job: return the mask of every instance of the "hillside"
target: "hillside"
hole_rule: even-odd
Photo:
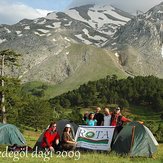
[[[117,62],[118,60],[116,56],[110,52],[104,49],[98,48],[91,46],[87,46],[80,44],[74,44],[69,47],[62,52],[65,53],[69,50],[69,55],[67,56],[71,65],[72,65],[75,70],[75,73],[71,73],[71,68],[69,74],[70,72],[69,78],[65,79],[64,82],[59,82],[58,84],[54,85],[50,85],[48,86],[48,90],[45,91],[45,96],[48,98],[56,96],[68,91],[78,88],[81,84],[86,83],[89,81],[94,81],[106,77],[104,76],[115,74],[121,78],[127,77],[127,75],[125,72]],[[43,82],[32,82],[24,84],[24,89],[25,89],[29,90],[35,87],[38,87],[43,84]],[[43,67],[38,67],[38,70],[46,69],[44,65]],[[34,77],[36,75],[33,73],[37,73],[37,69],[35,72],[35,69],[32,73]],[[77,65],[77,61],[81,61],[79,65]],[[53,65],[54,64],[53,60],[51,58],[52,64]],[[36,81],[38,81],[37,78]]]
[[[79,7],[71,8],[63,12],[54,12],[50,13],[45,17],[32,20],[25,19],[13,25],[0,25],[0,50],[10,48],[17,52],[21,53],[22,57],[20,61],[21,67],[14,69],[12,68],[5,71],[6,75],[9,74],[19,78],[24,83],[33,82],[44,83],[50,85],[50,89],[47,90],[46,94],[51,97],[74,89],[85,83],[85,82],[97,80],[108,75],[116,74],[120,78],[128,76],[147,75],[153,75],[162,78],[163,76],[163,70],[162,47],[161,43],[162,37],[160,30],[161,22],[162,3],[150,9],[147,13],[138,15],[135,17],[112,6],[106,5],[93,5],[91,4]]]
[[[162,19],[163,7],[163,3],[159,3],[161,4],[155,6],[145,13],[138,14],[135,18],[131,19],[126,25],[122,27],[115,33],[112,44],[109,43],[106,47],[112,48],[114,52],[116,52],[119,56],[119,60],[124,69],[128,72],[135,75],[154,75],[163,78],[163,59],[162,50],[163,44],[162,46],[163,41],[162,28]]]

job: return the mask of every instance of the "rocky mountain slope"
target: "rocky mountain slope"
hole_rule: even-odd
[[[57,21],[55,22],[59,22],[61,21],[64,26],[68,27],[71,33],[78,42],[81,42],[88,45],[95,45],[100,47],[106,43],[114,34],[116,32],[117,28],[125,24],[133,17],[127,13],[113,7],[104,5],[105,6],[93,5],[85,5],[87,6],[83,6],[72,8],[66,11],[65,12],[64,14],[59,12],[60,13],[52,13],[48,14],[46,18],[49,19]],[[76,20],[75,22],[74,24],[74,20]]]
[[[14,75],[19,76],[20,79],[25,82],[28,81],[40,81],[47,82],[55,84],[58,83],[62,83],[66,79],[75,74],[82,70],[87,71],[84,67],[91,63],[103,65],[103,59],[99,58],[96,60],[90,61],[91,56],[95,54],[97,49],[92,46],[98,47],[102,54],[103,52],[102,47],[108,43],[112,38],[114,34],[120,26],[124,25],[130,20],[132,16],[120,10],[110,6],[87,5],[70,9],[64,12],[52,13],[48,14],[46,18],[40,18],[33,20],[24,19],[16,24],[11,26],[7,25],[0,25],[0,49],[2,50],[8,48],[15,50],[17,52],[22,54],[21,63],[22,66],[17,70],[14,71]],[[115,73],[119,71],[125,75],[125,73],[122,69],[121,65],[117,64],[117,58],[114,56],[108,55],[108,51],[106,54],[107,55],[108,63],[112,61],[113,65],[112,66],[114,71],[110,73]],[[74,45],[83,46],[90,46],[90,48],[74,48]],[[94,77],[94,72],[95,66],[91,66],[93,67],[92,74]],[[89,75],[87,80],[92,80],[91,75]],[[110,65],[108,64],[108,69],[110,68]],[[102,69],[100,74],[103,74]]]
[[[163,3],[160,4],[154,7],[147,12],[143,14],[138,15],[130,21],[124,26],[119,29],[114,35],[112,43],[107,44],[106,47],[112,48],[119,58],[119,61],[123,67],[128,73],[136,75],[154,75],[162,78],[163,76]]]

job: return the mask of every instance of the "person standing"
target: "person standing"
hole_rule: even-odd
[[[97,126],[102,126],[102,122],[104,121],[104,116],[101,112],[100,114],[101,108],[99,107],[97,107],[96,110],[94,117],[95,120],[96,118],[97,122]]]
[[[121,112],[120,111],[120,107],[117,107],[112,114],[111,119],[111,126],[115,126],[114,134],[113,137],[111,147],[113,144],[113,143],[116,138],[118,134],[122,129],[123,127],[123,123],[126,122],[131,122],[131,120],[126,118],[127,117],[122,116]]]
[[[83,119],[83,121],[86,121],[87,120],[89,115],[88,111],[87,110],[84,114]]]
[[[88,119],[86,120],[86,124],[89,126],[96,126],[97,122],[96,118],[95,120],[94,117],[94,113],[90,113]]]
[[[109,108],[104,108],[104,117],[103,126],[110,126],[111,124],[111,114]]]
[[[114,112],[111,117],[111,126],[122,127],[124,122],[131,122],[131,120],[123,116],[122,115],[120,111],[120,107],[117,107],[114,111]]]

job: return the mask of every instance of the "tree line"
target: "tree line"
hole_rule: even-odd
[[[78,89],[71,91],[68,92],[56,97],[50,99],[49,101],[52,106],[60,106],[64,108],[73,107],[86,107],[98,105],[103,104],[103,105],[110,104],[118,104],[121,108],[129,106],[129,104],[139,105],[143,105],[152,106],[153,110],[157,112],[163,111],[163,79],[160,79],[154,76],[148,76],[142,77],[144,76],[129,77],[125,79],[120,79],[115,75],[111,76],[107,76],[106,78],[98,80],[99,81],[91,81],[86,84],[81,85]]]

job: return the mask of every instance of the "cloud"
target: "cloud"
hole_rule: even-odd
[[[88,4],[110,4],[118,8],[131,13],[136,13],[136,10],[140,10],[144,12],[148,11],[151,8],[156,5],[157,5],[163,1],[161,0],[73,0],[72,4],[69,6],[71,7],[83,5]]]
[[[29,6],[25,5],[22,3],[11,3],[11,1],[7,0],[1,0],[0,3],[0,24],[13,24],[25,18],[32,19],[39,18],[37,17],[42,17],[46,16],[47,13],[51,12],[51,11],[39,9],[35,9]]]
[[[40,15],[42,16],[40,17],[44,17],[49,13],[54,11],[50,10],[52,11],[49,10],[37,9],[36,10],[39,14]]]

